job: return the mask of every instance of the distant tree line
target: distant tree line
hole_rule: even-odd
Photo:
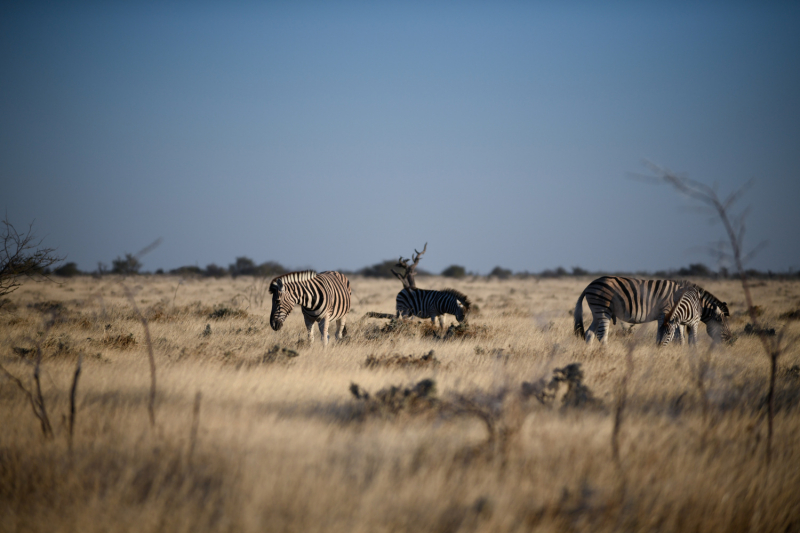
[[[554,269],[546,269],[539,272],[516,271],[499,266],[494,267],[485,277],[501,279],[583,277],[596,277],[604,275],[625,275],[641,277],[672,278],[683,278],[687,277],[721,279],[730,278],[733,274],[723,267],[716,271],[701,263],[694,263],[676,270],[661,270],[653,272],[639,271],[634,272],[618,271],[592,271],[576,266],[568,270],[560,266]],[[194,265],[181,267],[167,271],[159,269],[154,274],[159,275],[169,274],[174,275],[217,278],[229,276],[234,278],[240,276],[272,277],[292,271],[276,261],[269,261],[259,264],[245,256],[241,256],[226,267],[212,263],[203,268]],[[96,272],[81,272],[73,261],[52,270],[42,268],[41,273],[65,277],[91,274],[97,276],[108,274],[135,275],[148,273],[141,272],[142,264],[133,254],[126,254],[113,260],[110,268],[103,263],[99,263]],[[386,260],[355,271],[341,271],[346,274],[377,278],[393,278],[391,271],[397,264],[397,260]],[[746,275],[750,278],[758,279],[800,277],[800,272],[791,271],[780,273],[751,269],[746,271]],[[463,266],[454,264],[449,266],[438,274],[442,276],[457,279],[481,276],[468,270]],[[420,269],[417,275],[424,276],[434,275],[430,272]]]

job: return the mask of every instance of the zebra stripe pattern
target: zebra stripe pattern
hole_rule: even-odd
[[[701,302],[703,290],[693,286],[683,291],[678,301],[666,314],[662,325],[660,328],[659,335],[661,339],[659,346],[667,346],[673,339],[676,329],[680,326],[686,326],[688,335],[688,341],[690,345],[696,344],[696,335],[698,326],[701,320],[702,312],[702,306]],[[683,336],[680,341],[683,345]]]
[[[335,271],[326,271],[319,274],[313,271],[301,271],[282,275],[272,280],[269,288],[273,301],[270,317],[270,324],[273,330],[279,331],[296,304],[300,305],[308,332],[309,342],[314,342],[313,325],[318,322],[323,344],[327,347],[329,322],[336,319],[337,327],[336,338],[341,339],[346,333],[346,316],[350,309],[351,301],[351,293],[349,281],[344,275]]]
[[[459,323],[463,322],[469,312],[471,305],[469,298],[465,294],[453,289],[445,289],[440,291],[406,288],[398,293],[396,300],[397,317],[415,316],[421,318],[430,318],[435,327],[436,319],[438,315],[440,327],[444,328],[444,314],[453,314]]]
[[[672,308],[684,289],[693,286],[701,290],[701,321],[706,324],[708,334],[717,342],[731,337],[725,317],[729,315],[727,304],[721,301],[708,292],[687,281],[659,280],[645,280],[614,276],[605,276],[592,281],[581,294],[574,310],[574,333],[590,343],[595,336],[602,344],[607,342],[607,331],[610,323],[616,324],[616,320],[634,324],[658,321],[659,331],[657,342],[661,341],[660,335],[665,313]],[[585,297],[592,313],[592,322],[588,330],[584,333],[582,301]],[[684,328],[680,325],[679,332]]]

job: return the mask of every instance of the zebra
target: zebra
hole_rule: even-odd
[[[326,348],[328,343],[328,328],[331,320],[336,320],[337,326],[336,339],[341,339],[346,333],[346,316],[350,309],[351,295],[349,280],[339,272],[329,271],[318,273],[310,270],[290,273],[274,278],[270,283],[269,292],[272,296],[272,310],[270,316],[270,324],[273,330],[279,331],[295,304],[300,304],[308,333],[309,342],[313,343],[314,339],[313,325],[318,322],[323,344]]]
[[[658,321],[659,331],[656,342],[661,342],[660,331],[665,313],[672,307],[682,289],[695,285],[687,281],[659,280],[645,280],[613,276],[605,276],[592,281],[581,294],[574,310],[574,333],[589,344],[595,336],[602,344],[607,342],[606,333],[610,322],[616,323],[617,317],[624,322],[635,324]],[[701,321],[706,324],[707,332],[715,342],[729,339],[731,335],[725,317],[729,316],[727,303],[721,301],[708,291],[703,290]],[[582,302],[585,296],[592,313],[592,322],[588,330],[584,334]]]
[[[409,288],[405,288],[398,293],[396,300],[396,318],[414,316],[421,318],[430,318],[433,325],[436,326],[436,319],[438,315],[440,327],[444,329],[444,314],[453,314],[459,323],[464,321],[470,310],[471,302],[466,295],[454,289],[444,289],[440,291]]]
[[[690,345],[696,344],[696,337],[697,329],[702,317],[702,303],[703,290],[696,286],[692,286],[683,290],[678,301],[664,316],[663,323],[659,329],[660,347],[666,346],[671,342],[677,328],[681,326],[686,326],[688,330],[688,341]],[[680,341],[683,345],[683,336]]]

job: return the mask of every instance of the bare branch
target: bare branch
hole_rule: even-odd
[[[422,255],[426,252],[427,246],[427,241],[421,253],[415,249],[416,256],[413,256],[413,262],[410,266],[408,263],[409,259],[404,259],[401,255],[398,262],[395,266],[404,269],[404,273],[402,275],[392,269],[392,273],[403,283],[404,288],[409,289],[416,289],[415,278],[416,272],[416,268]]]
[[[670,185],[680,192],[714,208],[725,229],[731,246],[733,261],[741,282],[749,315],[755,331],[759,332],[759,338],[765,353],[769,357],[771,365],[770,375],[768,416],[769,426],[766,447],[766,462],[769,467],[773,432],[774,403],[773,399],[775,385],[777,360],[782,352],[780,338],[769,337],[761,326],[753,302],[746,273],[743,266],[744,262],[752,258],[766,243],[761,243],[743,258],[742,253],[746,226],[745,219],[749,212],[748,207],[736,216],[728,212],[730,208],[752,185],[752,179],[726,198],[725,202],[721,202],[715,190],[699,182],[679,177],[667,170],[651,163],[645,163],[662,182]]]
[[[55,249],[42,247],[43,240],[37,240],[33,231],[33,221],[29,226],[27,232],[20,233],[9,221],[7,215],[4,220],[0,221],[4,227],[0,240],[0,296],[11,293],[19,287],[22,278],[28,278],[37,281],[50,280],[48,270],[50,266],[63,260],[63,258],[55,255]]]
[[[72,450],[73,437],[74,425],[76,413],[76,406],[75,399],[78,381],[81,371],[83,355],[80,354],[76,367],[70,392],[70,405],[69,428],[68,446],[70,451]]]

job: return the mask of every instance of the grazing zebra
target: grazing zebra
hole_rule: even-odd
[[[463,322],[469,312],[471,305],[469,298],[459,291],[452,289],[445,289],[440,291],[409,288],[405,288],[397,294],[396,303],[397,318],[401,317],[414,316],[421,318],[430,318],[434,326],[436,325],[436,317],[439,317],[440,327],[444,328],[444,314],[453,314],[459,323]]]
[[[657,342],[661,341],[660,330],[665,314],[679,297],[679,291],[695,284],[685,281],[659,280],[645,280],[612,276],[605,276],[592,281],[581,294],[574,310],[574,333],[588,343],[596,336],[601,343],[607,343],[607,330],[610,322],[616,323],[617,317],[624,322],[635,324],[658,321],[659,331]],[[727,304],[719,300],[707,291],[702,291],[702,310],[701,321],[706,324],[708,334],[716,342],[730,338],[730,334],[725,317],[729,315]],[[585,297],[592,313],[592,322],[588,330],[584,334],[582,301]]]
[[[274,331],[280,330],[295,304],[300,304],[308,332],[309,341],[313,343],[314,337],[313,329],[314,323],[318,322],[323,344],[327,347],[328,339],[328,328],[331,320],[336,320],[337,324],[336,338],[341,339],[346,333],[346,314],[350,311],[351,295],[349,280],[339,272],[328,271],[318,274],[313,271],[300,271],[279,276],[272,280],[269,289],[273,302],[269,323]]]
[[[691,286],[683,290],[678,301],[664,316],[663,323],[659,329],[659,335],[661,339],[659,346],[663,347],[667,345],[671,342],[676,330],[680,326],[687,326],[688,340],[690,345],[696,344],[696,335],[698,326],[701,320],[702,312],[702,296],[704,291],[698,287]],[[683,336],[680,341],[683,345]]]

